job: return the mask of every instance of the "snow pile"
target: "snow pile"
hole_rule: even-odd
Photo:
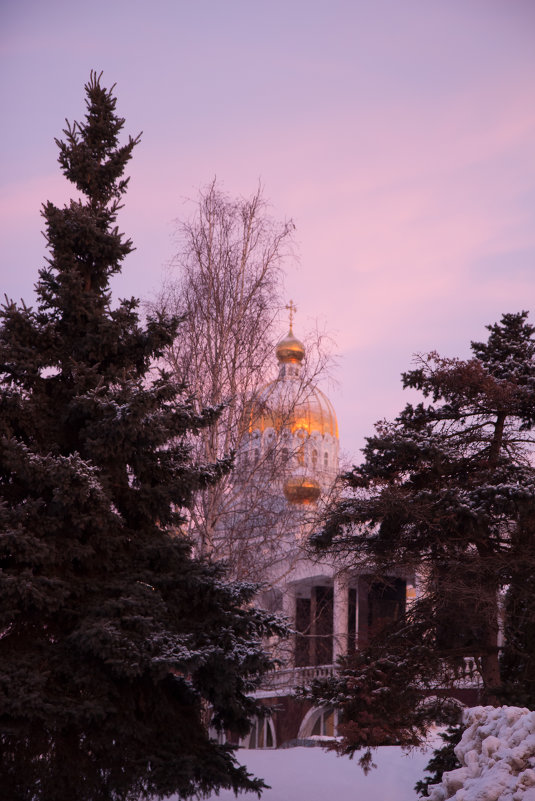
[[[444,801],[449,798],[458,801],[535,801],[535,712],[525,708],[509,707],[475,707],[464,712],[464,722],[467,728],[455,750],[462,767],[444,774],[442,783],[431,791],[428,801]]]

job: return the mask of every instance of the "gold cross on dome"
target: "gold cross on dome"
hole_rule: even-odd
[[[289,312],[290,330],[292,330],[293,320],[294,313],[297,311],[297,308],[293,302],[293,300],[290,300],[289,303],[285,307]]]

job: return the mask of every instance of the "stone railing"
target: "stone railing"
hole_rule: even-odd
[[[476,657],[464,657],[462,662],[454,671],[455,686],[459,688],[477,688],[482,686],[482,680],[478,669]]]
[[[331,664],[327,665],[290,668],[284,668],[272,671],[264,677],[261,687],[254,695],[258,696],[281,696],[292,692],[295,688],[307,686],[315,679],[324,679],[336,674],[339,669],[336,665]],[[477,663],[475,657],[464,657],[455,672],[453,677],[455,687],[465,689],[482,687],[481,677],[477,669]]]
[[[306,686],[314,679],[322,679],[327,678],[335,673],[337,669],[335,665],[322,665],[320,666],[313,666],[290,668],[286,668],[275,670],[266,675],[263,680],[261,690],[257,691],[256,695],[262,695],[267,691],[273,694],[281,695],[293,691],[294,688]]]

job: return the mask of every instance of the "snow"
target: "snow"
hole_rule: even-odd
[[[535,801],[535,712],[525,708],[511,707],[475,707],[464,712],[463,721],[467,728],[455,750],[462,767],[444,774],[442,783],[430,793],[429,801],[445,801],[450,798],[456,801]]]
[[[378,767],[365,776],[358,764],[358,756],[352,760],[347,757],[339,757],[318,747],[300,747],[276,750],[243,750],[238,752],[238,759],[254,774],[263,778],[272,787],[262,793],[262,801],[324,801],[329,798],[334,798],[338,801],[355,801],[360,798],[369,801],[415,801],[418,797],[413,788],[416,781],[424,777],[424,770],[432,751],[414,751],[408,754],[397,747],[385,746],[374,751],[374,762]],[[236,801],[232,791],[221,791],[219,795],[210,796],[211,801]],[[237,797],[246,801],[258,801],[255,793],[245,793]]]
[[[239,750],[238,759],[254,775],[262,777],[271,788],[262,793],[262,801],[323,801],[331,797],[338,801],[415,801],[419,798],[414,790],[415,782],[425,777],[425,769],[434,749],[442,744],[434,733],[426,750],[407,753],[398,747],[381,747],[374,751],[374,763],[378,766],[365,776],[356,760],[337,756],[318,747],[303,747],[275,750]],[[524,708],[510,707],[475,707],[464,711],[463,719],[467,728],[455,751],[463,767],[444,774],[443,782],[430,789],[430,801],[535,801],[535,712]],[[211,795],[209,801],[235,801],[233,792],[222,790],[219,795]],[[256,794],[248,793],[237,796],[245,801],[257,800]],[[177,795],[168,801],[178,801]]]

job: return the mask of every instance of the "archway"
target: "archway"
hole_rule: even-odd
[[[298,739],[309,739],[315,737],[333,737],[337,736],[338,716],[337,710],[331,707],[323,708],[312,707],[305,715],[301,723],[298,734]]]

